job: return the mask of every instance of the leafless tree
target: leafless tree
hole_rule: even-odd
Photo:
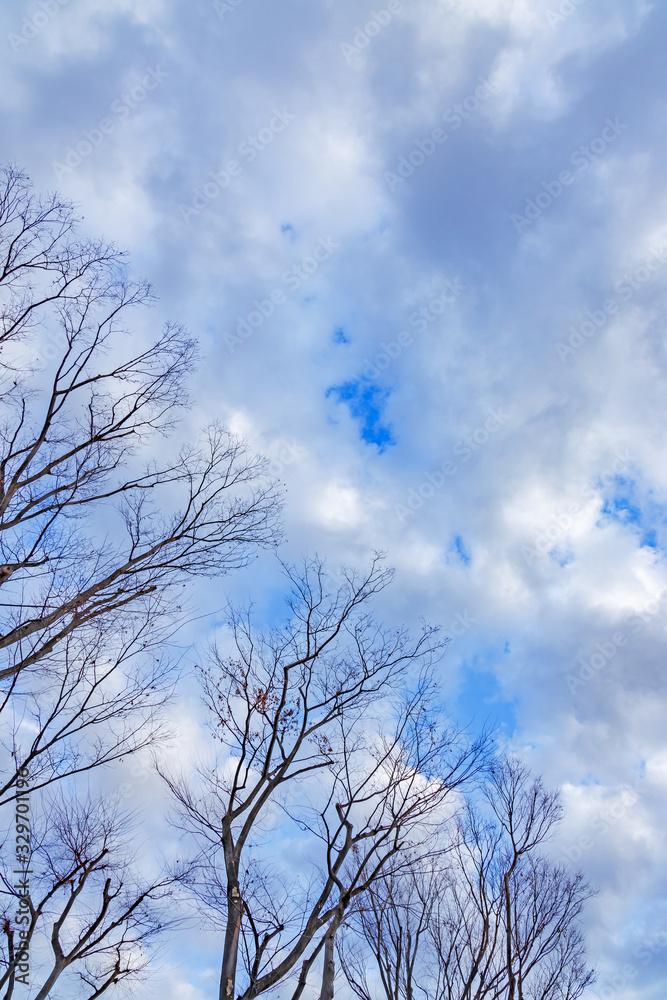
[[[339,587],[332,585],[320,560],[307,560],[301,570],[287,569],[291,585],[289,622],[266,632],[255,631],[248,616],[233,611],[229,618],[235,646],[229,656],[217,650],[201,675],[211,731],[222,750],[213,764],[199,764],[197,787],[186,777],[165,777],[180,806],[180,824],[201,844],[199,896],[219,917],[224,936],[220,998],[235,997],[239,956],[244,960],[245,978],[237,996],[248,1000],[289,981],[297,1000],[318,957],[324,952],[323,998],[332,996],[335,936],[350,908],[389,866],[396,872],[443,811],[449,793],[481,766],[487,744],[486,737],[472,744],[442,723],[430,709],[430,665],[445,645],[429,627],[414,641],[404,629],[384,629],[367,610],[368,600],[389,583],[391,575],[376,558],[366,576],[344,571]],[[263,843],[268,828],[274,838],[291,833],[310,878],[297,870],[277,869]],[[411,673],[414,693],[399,700],[398,693]]]
[[[433,845],[431,853],[415,862],[412,858],[401,870],[384,872],[351,912],[346,933],[339,945],[340,963],[346,980],[358,997],[369,1000],[376,994],[369,982],[369,971],[379,976],[382,994],[389,1000],[412,1000],[419,991],[414,976],[423,986],[423,969],[424,938],[431,934],[431,920],[444,877],[444,852]]]
[[[150,962],[149,946],[158,933],[174,921],[172,916],[164,916],[178,876],[158,871],[154,876],[140,875],[130,860],[129,838],[132,833],[131,818],[108,807],[103,801],[58,797],[44,800],[49,816],[43,817],[40,834],[34,828],[30,856],[25,858],[28,875],[17,879],[16,863],[7,865],[0,879],[0,893],[4,897],[1,918],[4,934],[0,948],[0,987],[6,1000],[10,1000],[28,981],[36,1000],[45,1000],[62,980],[71,980],[79,996],[94,1000],[116,984],[138,978]]]
[[[539,850],[559,821],[561,810],[557,794],[547,790],[516,758],[497,762],[483,798],[488,810],[469,802],[457,825],[455,838],[440,847],[441,855],[431,867],[415,866],[397,878],[379,879],[353,914],[342,955],[346,978],[360,1000],[374,1000],[376,991],[367,971],[369,954],[373,957],[381,993],[387,1000],[412,1000],[417,992],[433,1000],[577,1000],[595,977],[586,966],[584,941],[578,917],[591,892],[580,873],[571,872],[549,861]]]
[[[58,778],[74,776],[114,762],[136,752],[154,747],[160,739],[169,735],[161,711],[173,685],[173,667],[166,643],[170,633],[152,620],[149,607],[146,617],[114,616],[96,621],[95,626],[68,636],[55,652],[41,662],[38,678],[31,672],[16,676],[0,698],[0,751],[0,806],[15,798],[20,770],[26,767],[31,776],[31,789],[36,792]]]
[[[255,547],[275,544],[280,501],[274,485],[265,477],[263,461],[249,454],[244,444],[215,423],[204,432],[201,444],[178,449],[165,443],[188,400],[186,381],[195,361],[195,343],[180,326],[171,325],[143,348],[129,332],[125,317],[153,300],[149,286],[129,280],[124,254],[102,241],[79,240],[73,206],[56,195],[38,198],[23,172],[7,166],[0,173],[0,589],[0,647],[6,660],[0,667],[0,704],[6,713],[46,728],[25,746],[8,724],[10,750],[17,770],[30,758],[32,774],[41,770],[43,780],[113,759],[141,745],[149,731],[140,720],[159,705],[166,660],[153,655],[158,633],[165,637],[182,616],[182,587],[194,576],[218,575],[246,564]],[[7,764],[4,795],[12,788],[12,766]],[[95,743],[100,723],[106,730],[105,747]],[[112,693],[115,689],[116,729],[111,726]],[[130,712],[141,704],[143,710],[132,723]],[[84,763],[84,734],[90,751]],[[79,757],[72,761],[73,740]]]

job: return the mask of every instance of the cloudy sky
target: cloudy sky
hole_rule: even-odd
[[[586,913],[591,955],[601,972],[598,995],[626,1000],[662,999],[667,967],[665,673],[667,463],[665,459],[667,222],[664,59],[667,5],[639,0],[382,0],[374,7],[359,0],[4,0],[0,12],[0,157],[26,167],[38,189],[57,189],[80,204],[87,232],[115,240],[131,252],[135,271],[151,280],[160,299],[150,321],[181,320],[200,340],[203,356],[191,426],[217,416],[270,457],[287,490],[285,557],[316,551],[333,561],[364,565],[373,549],[385,550],[399,577],[379,607],[385,618],[413,623],[423,614],[453,636],[441,679],[452,710],[475,725],[490,717],[536,770],[564,789],[567,817],[555,851],[579,863],[600,891]],[[197,1000],[208,995],[219,957],[213,945],[203,958],[170,956],[168,997]],[[268,555],[231,585],[264,595],[279,586]]]

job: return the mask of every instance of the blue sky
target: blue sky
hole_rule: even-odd
[[[0,131],[3,154],[27,169],[39,189],[57,188],[80,205],[86,232],[116,240],[131,252],[134,270],[153,282],[160,303],[137,321],[137,336],[148,336],[167,318],[185,323],[200,341],[204,358],[183,436],[215,416],[267,454],[287,490],[285,558],[311,551],[361,567],[375,548],[386,551],[399,576],[377,608],[387,620],[416,623],[422,614],[454,636],[442,670],[442,693],[461,717],[491,716],[530,764],[563,788],[568,815],[554,852],[578,858],[600,893],[586,914],[592,957],[618,1000],[656,1000],[663,995],[667,950],[654,944],[667,926],[665,871],[667,752],[664,739],[667,463],[665,459],[667,215],[664,60],[667,6],[642,0],[407,0],[378,31],[365,32],[376,8],[353,0],[246,0],[232,5],[176,0],[54,0],[49,6],[6,0],[0,11]],[[235,597],[253,591],[267,617],[279,606],[280,581],[267,555],[228,582]],[[200,957],[184,945],[184,958],[165,979],[166,998],[195,1000],[207,995]],[[198,729],[196,701],[188,696],[179,711],[184,742]],[[193,591],[202,612],[224,604],[220,591]],[[619,631],[625,639],[598,669],[589,665]],[[204,948],[212,970],[219,964],[214,940]]]

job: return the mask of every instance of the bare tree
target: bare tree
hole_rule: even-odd
[[[0,169],[0,289],[2,293],[0,345],[24,338],[43,322],[44,315],[56,306],[85,297],[85,287],[95,274],[123,262],[126,256],[105,241],[77,240],[76,233],[78,221],[71,203],[54,194],[44,197],[35,196],[28,178],[24,172],[9,163]]]
[[[432,915],[444,877],[443,857],[437,849],[424,859],[414,860],[397,872],[389,871],[382,874],[350,913],[348,927],[351,932],[345,935],[339,945],[340,963],[347,982],[361,1000],[371,1000],[375,994],[369,982],[369,968],[379,975],[382,993],[389,1000],[413,1000],[419,989],[414,977],[423,986],[424,968],[419,960],[423,958],[424,946],[422,939],[430,934]],[[369,963],[369,949],[374,961]]]
[[[153,746],[169,734],[161,712],[173,686],[173,665],[166,643],[170,632],[153,621],[149,604],[146,616],[111,616],[97,621],[94,626],[68,636],[55,652],[41,662],[38,679],[31,671],[16,676],[0,698],[0,751],[0,806],[17,797],[17,780],[23,767],[31,774],[31,789],[36,792],[54,780],[87,772]]]
[[[153,877],[138,874],[130,860],[129,840],[132,833],[131,818],[108,807],[103,801],[60,797],[45,800],[47,816],[43,818],[41,835],[34,828],[30,853],[24,859],[24,877],[17,880],[16,863],[7,865],[1,877],[0,892],[5,898],[1,918],[5,937],[0,949],[0,987],[6,1000],[10,1000],[20,985],[30,984],[35,1000],[46,1000],[63,977],[77,983],[77,995],[93,1000],[122,981],[136,979],[148,967],[150,943],[174,918],[164,915],[178,877],[158,871]]]
[[[304,959],[293,1000],[297,1000],[305,985],[305,977],[323,945],[324,959],[320,1000],[333,1000],[334,990],[336,936],[351,908],[368,893],[386,872],[396,879],[413,865],[425,861],[430,853],[428,843],[434,831],[451,818],[447,807],[451,794],[483,766],[485,758],[485,738],[470,744],[461,733],[441,723],[431,710],[428,681],[423,682],[409,698],[395,708],[393,728],[364,714],[351,719],[348,712],[339,719],[338,759],[323,774],[329,787],[326,799],[318,806],[303,806],[294,817],[309,834],[321,842],[326,863],[320,864],[322,909],[319,914],[320,925],[327,928],[319,942],[305,925],[306,939],[312,937],[316,944]],[[314,821],[308,822],[310,812]]]
[[[516,920],[517,902],[525,902],[519,883],[530,877],[530,867],[535,865],[533,858],[534,852],[552,833],[555,826],[561,819],[562,809],[557,792],[546,790],[540,778],[532,779],[527,769],[514,757],[498,763],[494,779],[487,792],[487,798],[505,836],[506,848],[503,869],[503,894],[506,968],[508,988],[507,1000],[514,1000],[518,981],[524,980],[524,958],[531,947],[526,939],[521,941],[521,928]],[[544,900],[548,908],[551,902],[547,894]]]
[[[13,775],[28,760],[43,781],[115,759],[143,745],[150,730],[142,721],[159,707],[167,660],[153,653],[158,635],[165,639],[183,617],[182,588],[192,577],[218,575],[246,564],[254,548],[277,542],[280,501],[262,460],[249,454],[243,443],[215,424],[206,429],[200,444],[179,449],[160,443],[172,434],[177,417],[189,403],[186,381],[196,359],[195,343],[179,325],[168,325],[154,342],[139,348],[125,321],[131,311],[152,301],[150,286],[128,279],[125,255],[103,241],[79,240],[73,206],[56,195],[36,197],[26,176],[14,167],[0,170],[0,514],[0,648],[3,652],[1,707],[13,716],[6,745],[15,765],[5,762],[4,796],[12,789]],[[20,739],[17,727],[27,719],[40,727],[38,738]],[[165,452],[164,462],[146,455]]]
[[[37,198],[23,172],[8,166],[0,171],[0,626],[0,721],[0,804],[16,800],[17,841],[25,837],[26,774],[33,793],[66,776],[75,777],[152,746],[165,735],[161,711],[175,674],[169,644],[187,612],[182,589],[193,576],[216,576],[247,564],[253,549],[277,542],[280,499],[261,459],[250,455],[242,442],[214,423],[204,431],[200,445],[175,448],[171,440],[177,419],[189,404],[186,382],[196,359],[196,344],[179,325],[168,325],[154,342],[143,344],[126,326],[130,312],[153,301],[149,285],[129,279],[125,255],[104,241],[79,240],[73,206],[56,195]],[[59,798],[41,798],[42,832],[32,840],[28,877],[24,854],[18,886],[12,860],[5,864],[4,949],[0,955],[0,987],[6,1000],[24,980],[25,951],[41,975],[35,997],[44,1000],[70,976],[78,981],[78,993],[93,1000],[114,985],[137,976],[147,960],[149,942],[165,925],[162,905],[183,873],[141,878],[130,863],[125,821],[102,802],[82,798],[79,785],[69,783]]]
[[[579,920],[583,905],[592,893],[581,875],[553,864],[537,850],[553,832],[562,812],[557,794],[549,791],[514,758],[497,762],[484,796],[488,811],[469,802],[458,822],[455,839],[440,847],[443,852],[432,867],[414,866],[397,879],[380,879],[356,909],[342,955],[346,978],[360,1000],[376,1000],[365,966],[370,951],[378,972],[381,990],[386,1000],[412,1000],[416,991],[432,1000],[577,1000],[594,979],[592,971],[586,968],[584,942]]]
[[[390,864],[397,871],[410,848],[416,849],[450,792],[481,766],[487,738],[472,744],[440,722],[429,709],[430,663],[445,645],[429,627],[414,641],[404,629],[383,629],[366,608],[369,599],[387,585],[392,576],[376,558],[366,576],[344,571],[341,585],[332,587],[320,560],[306,561],[301,571],[287,569],[292,588],[289,600],[290,618],[284,627],[256,632],[248,616],[234,611],[229,615],[235,650],[229,657],[216,650],[201,679],[212,733],[222,749],[214,763],[198,765],[198,788],[188,778],[165,776],[180,806],[180,823],[201,844],[199,895],[219,916],[224,935],[220,998],[235,997],[239,956],[245,961],[245,981],[238,995],[247,1000],[291,979],[296,1000],[305,988],[308,973],[324,949],[323,998],[331,996],[335,936],[350,908]],[[308,881],[297,871],[274,873],[261,841],[267,821],[275,832],[285,822],[298,841],[311,876]],[[396,697],[412,668],[416,693],[396,704]]]

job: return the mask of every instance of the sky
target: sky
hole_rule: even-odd
[[[25,167],[38,190],[58,190],[80,206],[84,232],[114,240],[130,251],[134,272],[151,280],[160,301],[143,324],[182,321],[199,340],[203,359],[183,434],[216,417],[268,456],[286,490],[284,558],[317,551],[331,562],[364,566],[373,550],[384,550],[398,577],[377,605],[384,620],[414,625],[422,614],[453,637],[441,675],[443,698],[473,728],[491,718],[507,743],[563,792],[567,815],[553,851],[581,867],[599,892],[585,913],[590,955],[601,974],[593,995],[629,1000],[662,999],[667,968],[665,675],[667,464],[665,460],[667,219],[664,59],[667,5],[639,0],[383,0],[215,0],[5,0],[0,9],[0,157]],[[163,960],[167,1000],[199,1000],[209,995],[219,961],[214,935]],[[269,618],[279,599],[281,582],[268,553],[224,585],[234,596],[252,592]],[[182,742],[198,729],[196,700],[186,692],[179,709]],[[224,603],[222,594],[201,586],[196,599],[207,612]]]

